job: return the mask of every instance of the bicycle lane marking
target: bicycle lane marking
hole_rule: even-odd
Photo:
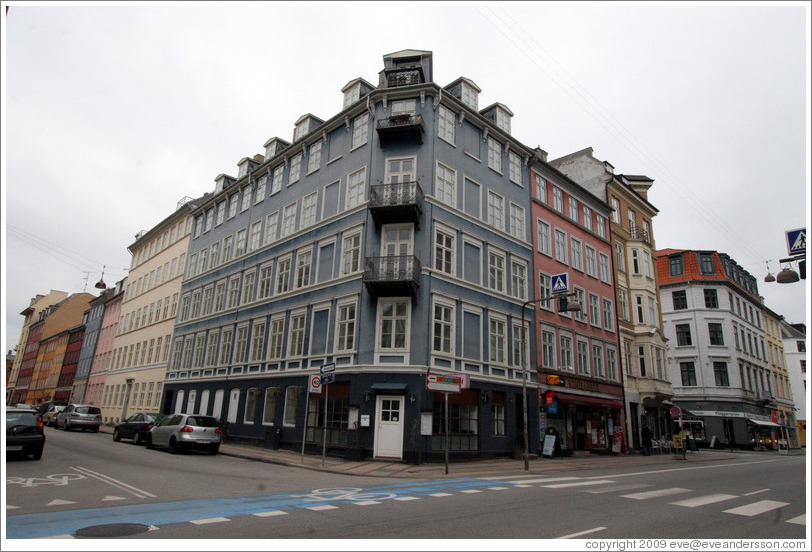
[[[188,522],[195,520],[251,515],[271,511],[287,511],[311,509],[318,506],[327,506],[333,504],[357,504],[368,500],[378,494],[392,494],[401,498],[419,494],[427,496],[442,490],[451,492],[473,487],[491,486],[494,482],[463,478],[454,480],[420,483],[413,482],[371,487],[355,492],[355,500],[349,500],[345,497],[320,497],[313,501],[313,491],[305,492],[300,491],[207,499],[152,503],[77,510],[68,510],[51,513],[11,515],[7,517],[7,538],[41,538],[59,535],[70,535],[82,528],[113,523],[130,523],[157,526]],[[344,488],[338,491],[348,491]]]
[[[77,467],[71,467],[70,469],[74,470],[85,476],[96,479],[119,489],[127,492],[139,498],[157,498],[157,496],[153,494],[134,487],[111,477],[78,465]]]

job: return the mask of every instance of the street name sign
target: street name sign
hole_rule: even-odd
[[[333,372],[328,372],[328,373],[321,375],[321,382],[322,386],[331,383],[333,383],[335,378],[335,373]]]
[[[335,363],[329,363],[331,364],[326,364],[321,366],[320,369],[320,373],[323,374],[330,373],[335,371]]]

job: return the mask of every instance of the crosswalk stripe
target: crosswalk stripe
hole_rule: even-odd
[[[405,497],[395,497],[394,500],[400,501],[404,501],[419,500],[419,497],[407,496],[403,496]]]
[[[221,517],[215,517],[217,518],[212,518],[196,520],[191,520],[190,523],[197,525],[201,525],[215,523],[226,522],[231,520],[229,518]]]
[[[322,511],[326,510],[337,509],[337,506],[327,505],[320,505],[322,506],[317,506],[309,507],[306,509],[313,511]]]
[[[624,498],[629,498],[638,500],[642,500],[683,493],[691,491],[689,489],[679,488],[668,488],[656,490],[647,491],[625,495],[620,495]]]
[[[508,489],[508,487],[488,487],[488,490],[504,490]]]
[[[564,483],[559,483],[548,485],[542,485],[542,487],[556,489],[574,487],[579,486],[583,486],[600,485],[610,483],[615,483],[611,480],[594,480],[592,481],[579,481]]]
[[[622,491],[643,488],[652,486],[648,484],[628,484],[626,485],[616,485],[602,488],[598,489],[588,489],[584,491],[593,494],[600,494],[610,492]]]
[[[805,514],[801,515],[791,519],[787,520],[788,523],[791,523],[801,525],[806,525],[805,518]]]
[[[371,500],[369,501],[354,502],[353,504],[364,506],[380,504],[380,502]]]
[[[737,497],[737,495],[721,494],[713,494],[669,503],[671,504],[686,507],[696,507],[732,499]]]
[[[427,496],[439,497],[452,496],[452,494],[448,493],[434,493]]]
[[[732,509],[724,510],[724,512],[733,514],[746,516],[750,517],[789,505],[789,503],[767,500],[760,501]]]
[[[257,517],[267,517],[274,516],[285,515],[288,513],[287,512],[279,510],[270,510],[272,511],[258,512],[251,515],[253,515]]]
[[[483,491],[476,489],[469,489],[465,490],[460,491],[463,493],[470,494],[480,493]]]
[[[544,478],[526,479],[515,481],[511,481],[511,483],[518,484],[527,484],[550,483],[562,481],[569,481],[582,479],[578,477],[546,477]]]

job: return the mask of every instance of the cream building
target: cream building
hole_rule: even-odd
[[[774,422],[783,425],[791,447],[796,448],[800,446],[798,435],[796,414],[791,385],[784,348],[783,335],[781,325],[783,317],[765,306],[762,312],[765,326],[765,337],[772,381],[773,402],[775,403],[777,416]]]
[[[189,215],[194,207],[191,198],[184,198],[178,204],[177,210],[150,230],[137,233],[135,242],[128,247],[132,257],[127,286],[116,331],[111,368],[106,379],[102,403],[102,416],[105,424],[116,424],[129,413],[138,411],[159,412],[163,384],[185,266],[192,220]]]

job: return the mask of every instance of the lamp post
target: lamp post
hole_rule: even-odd
[[[563,294],[554,294],[547,297],[525,301],[522,306],[522,320],[521,324],[522,332],[522,363],[523,413],[524,467],[525,471],[529,471],[529,460],[528,451],[529,447],[528,424],[527,391],[527,377],[528,367],[526,351],[527,344],[525,322],[525,308],[531,304],[545,302],[557,298],[562,300],[562,310],[569,311],[579,311],[582,307],[577,301],[569,302],[564,298],[576,295],[574,292]]]

